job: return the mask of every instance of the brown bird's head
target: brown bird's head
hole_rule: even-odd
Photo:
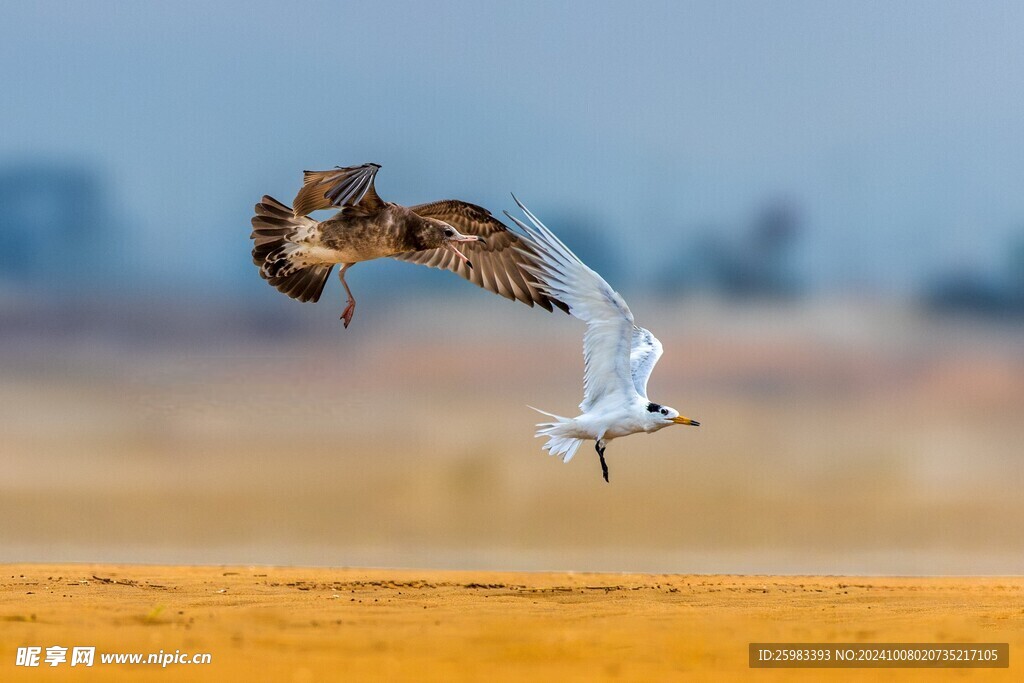
[[[469,243],[484,242],[484,237],[462,234],[448,223],[432,218],[423,218],[421,224],[416,232],[415,238],[420,251],[425,250],[442,248],[451,251],[472,269],[472,264],[466,256],[455,246],[460,243]]]

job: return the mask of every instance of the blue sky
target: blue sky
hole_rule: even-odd
[[[303,169],[372,161],[385,164],[377,183],[383,197],[404,203],[456,196],[502,210],[514,190],[539,213],[575,211],[601,230],[615,229],[614,245],[641,237],[630,262],[678,248],[710,225],[732,230],[774,195],[793,197],[803,208],[808,237],[800,256],[817,281],[831,285],[869,283],[883,289],[904,289],[941,266],[997,264],[1010,234],[1024,232],[1024,48],[1018,32],[1024,24],[1024,3],[757,2],[620,3],[62,2],[43,1],[0,8],[0,78],[5,92],[0,114],[0,164],[40,158],[95,165],[107,178],[140,271],[157,282],[174,280],[184,270],[203,280],[232,277],[248,264],[248,221],[253,203],[264,192],[291,199]]]

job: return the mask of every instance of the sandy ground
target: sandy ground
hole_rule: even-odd
[[[669,349],[651,381],[652,397],[702,421],[701,429],[680,428],[616,441],[608,452],[613,482],[604,484],[592,448],[566,466],[541,452],[527,404],[570,414],[581,393],[580,326],[521,307],[469,306],[393,310],[369,304],[343,336],[334,312],[282,304],[329,327],[322,332],[246,338],[211,325],[161,327],[118,310],[148,337],[132,340],[55,315],[36,333],[0,324],[0,416],[3,422],[0,567],[0,681],[50,678],[158,680],[621,680],[824,679],[822,670],[748,670],[748,642],[1007,641],[1015,665],[1024,639],[1024,579],[783,578],[763,575],[1024,575],[1024,422],[1024,347],[1018,330],[928,320],[905,312],[822,305],[795,309],[707,310],[629,299]],[[96,646],[99,652],[209,652],[212,665],[17,669],[15,650],[28,646]],[[840,680],[1024,679],[1019,666],[1009,671],[827,671]],[[416,571],[259,568],[267,565],[422,567]],[[513,573],[557,569],[638,572],[631,574]]]
[[[44,680],[52,676],[77,680],[263,680],[286,681],[343,680],[722,680],[726,678],[872,680],[946,680],[983,677],[995,680],[1021,680],[1024,639],[1024,578],[906,578],[723,576],[277,568],[96,565],[3,565],[0,575],[0,677],[4,680]],[[887,670],[749,670],[746,645],[750,642],[1010,642],[1011,669],[983,671]],[[211,665],[105,665],[28,669],[15,667],[16,648],[29,645],[96,646],[98,652],[164,652],[211,653]]]

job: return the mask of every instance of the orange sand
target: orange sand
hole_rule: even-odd
[[[980,677],[1021,681],[1024,646],[1024,578],[885,578],[533,573],[235,567],[68,565],[4,565],[0,574],[0,680],[258,680],[291,681],[350,680],[657,680],[747,678],[762,680],[947,680]],[[888,670],[748,670],[747,645],[750,641],[912,642],[1010,642],[1011,669],[982,671]],[[14,666],[17,646],[95,645],[98,652],[211,652],[213,664],[157,666],[99,665],[87,670],[69,667],[26,669]]]

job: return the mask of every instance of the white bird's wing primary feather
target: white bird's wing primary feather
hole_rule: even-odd
[[[634,333],[633,316],[622,297],[598,274],[587,266],[549,230],[516,198],[517,203],[532,225],[528,225],[505,212],[531,239],[536,265],[523,265],[538,278],[542,288],[547,295],[568,305],[570,314],[588,324],[584,337],[584,398],[579,408],[586,413],[600,402],[610,400],[621,405],[636,399],[637,391],[631,357]]]
[[[638,394],[647,401],[647,384],[654,367],[663,353],[662,343],[649,331],[639,326],[633,326],[632,343],[630,355],[632,381]]]

